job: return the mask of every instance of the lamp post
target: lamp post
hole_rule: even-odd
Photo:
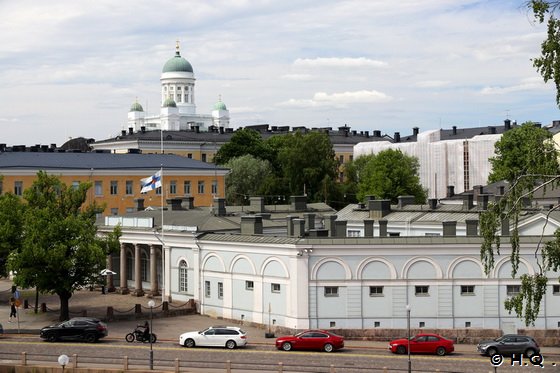
[[[63,354],[58,357],[58,362],[61,366],[62,367],[62,371],[64,371],[66,365],[68,365],[69,361],[69,357],[67,355]]]
[[[407,318],[407,332],[408,336],[407,340],[407,344],[408,364],[408,373],[411,373],[411,361],[410,342],[411,335],[410,322],[411,307],[408,303],[406,306]]]
[[[149,366],[150,370],[153,370],[153,356],[152,339],[151,334],[152,336],[153,330],[153,321],[152,323],[153,317],[153,308],[155,304],[154,300],[151,300],[147,303],[150,308],[150,332],[148,336],[150,344],[149,362]]]

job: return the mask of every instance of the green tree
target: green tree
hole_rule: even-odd
[[[304,134],[299,131],[292,134],[288,134],[282,141],[283,147],[279,148],[277,161],[282,167],[284,179],[288,184],[290,194],[306,194],[312,202],[323,201],[328,202],[331,189],[332,181],[336,179],[338,171],[338,163],[335,158],[335,154],[329,138],[327,134],[315,131]]]
[[[107,254],[113,249],[114,237],[109,237],[102,240],[97,237],[95,218],[96,214],[100,209],[94,205],[85,205],[87,191],[90,187],[90,183],[84,183],[75,188],[62,183],[57,177],[48,175],[44,172],[39,172],[33,185],[24,191],[24,198],[27,203],[23,219],[23,229],[25,233],[21,248],[11,252],[8,261],[8,268],[16,272],[15,284],[24,288],[35,287],[38,292],[46,292],[58,295],[60,300],[60,320],[69,319],[69,300],[76,289],[98,280],[98,274],[104,266]]]
[[[536,126],[529,122],[504,133],[501,138],[495,145],[496,156],[490,160],[493,168],[489,180],[494,181],[505,180],[510,185],[504,196],[496,203],[490,205],[488,210],[482,213],[480,219],[480,226],[483,242],[481,249],[481,258],[487,275],[494,266],[494,256],[500,253],[501,236],[499,234],[503,219],[512,223],[513,228],[509,238],[512,249],[510,257],[512,265],[512,277],[516,278],[519,262],[519,217],[523,210],[524,200],[531,199],[537,190],[544,191],[558,187],[560,179],[560,171],[557,159],[558,155],[549,132]],[[523,318],[527,326],[533,324],[538,316],[542,299],[546,291],[547,281],[546,271],[560,269],[560,232],[557,231],[553,239],[542,244],[539,243],[535,249],[535,255],[539,268],[535,275],[521,275],[521,293],[505,301],[505,308],[510,312],[515,311],[518,317]]]
[[[260,133],[250,128],[242,128],[235,132],[229,142],[220,147],[214,159],[214,163],[221,165],[226,164],[231,159],[245,155],[251,155],[256,158],[270,160],[270,153],[265,143],[262,139]]]
[[[541,43],[541,53],[540,57],[533,59],[533,65],[541,75],[545,82],[552,80],[555,85],[556,91],[556,102],[560,108],[560,21],[556,15],[560,7],[560,1],[538,0],[531,0],[526,3],[529,10],[532,11],[534,16],[539,23],[544,23],[546,20],[547,28],[547,38]]]
[[[398,196],[407,195],[415,196],[415,203],[422,203],[426,202],[427,192],[421,185],[418,173],[419,165],[417,158],[405,154],[398,150],[388,149],[375,154],[368,155],[357,158],[348,168],[351,179],[357,180],[358,186],[358,200],[363,200],[366,195],[372,195],[379,199],[389,199],[395,204],[398,200]]]
[[[11,193],[7,193],[0,195],[0,276],[7,276],[7,269],[6,265],[8,256],[11,251],[19,249],[21,246],[23,238],[22,221],[23,223],[24,206],[20,198]]]
[[[264,160],[258,159],[250,155],[245,155],[239,157],[230,159],[225,165],[230,171],[225,180],[226,186],[226,198],[229,204],[239,205],[244,203],[245,196],[253,196],[259,194],[263,187],[263,183],[272,175],[272,171],[270,163]]]

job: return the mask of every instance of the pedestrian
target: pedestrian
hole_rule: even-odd
[[[12,320],[12,316],[15,320],[17,317],[16,301],[15,298],[11,297],[10,300],[10,312],[9,321],[11,324]]]

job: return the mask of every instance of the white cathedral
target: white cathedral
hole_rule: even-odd
[[[161,107],[159,115],[146,115],[143,108],[137,101],[132,105],[128,114],[128,130],[133,132],[155,130],[176,131],[196,129],[202,131],[207,131],[210,126],[229,128],[229,111],[221,99],[214,105],[211,115],[196,113],[195,96],[195,79],[192,65],[180,55],[179,43],[177,42],[175,55],[164,64],[161,76]]]

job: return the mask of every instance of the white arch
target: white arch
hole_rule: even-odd
[[[367,265],[373,262],[381,262],[385,264],[388,268],[390,272],[391,279],[397,279],[397,272],[395,267],[392,263],[385,259],[380,257],[372,257],[362,260],[358,266],[357,271],[357,278],[362,280],[363,276],[362,275],[364,270]]]
[[[229,270],[230,273],[233,273],[233,269],[235,265],[236,262],[242,259],[243,259],[247,260],[252,270],[252,274],[254,275],[257,273],[256,270],[255,264],[253,262],[248,256],[243,254],[239,254],[232,259]]]
[[[454,259],[449,265],[447,269],[446,276],[446,278],[450,279],[453,278],[453,272],[456,267],[461,263],[464,262],[469,261],[474,263],[480,268],[482,276],[484,276],[484,268],[480,260],[474,257],[462,256]]]
[[[281,260],[276,257],[268,257],[263,263],[261,267],[260,274],[260,275],[264,276],[264,272],[267,265],[272,262],[277,262],[280,264],[284,271],[284,276],[285,278],[289,278],[289,272],[287,267]]]
[[[203,258],[202,263],[201,271],[202,270],[204,271],[206,267],[206,263],[207,263],[209,259],[216,257],[220,263],[222,267],[222,272],[225,272],[225,268],[226,268],[225,264],[222,258],[218,255],[214,253],[209,253]]]
[[[502,266],[506,263],[510,261],[510,257],[508,256],[503,258],[502,258],[495,263],[494,268],[491,274],[492,278],[498,278],[499,272]],[[526,267],[529,275],[533,276],[535,272],[533,267],[525,258],[519,257],[519,262],[525,264]]]
[[[408,278],[408,276],[407,275],[412,265],[418,262],[424,261],[429,263],[433,266],[436,271],[436,278],[438,279],[442,279],[443,277],[443,272],[441,268],[433,259],[426,257],[413,257],[407,261],[403,267],[403,269],[401,274],[401,278]]]
[[[180,256],[176,261],[176,267],[180,267],[179,266],[181,262],[181,261],[185,261],[187,265],[188,268],[190,268],[189,262],[186,257],[182,256]]]
[[[312,269],[311,280],[316,280],[317,278],[317,273],[320,267],[324,264],[328,262],[335,262],[339,264],[344,268],[345,272],[345,280],[350,280],[352,279],[352,275],[350,267],[340,258],[336,257],[326,257],[315,263],[315,264]]]

